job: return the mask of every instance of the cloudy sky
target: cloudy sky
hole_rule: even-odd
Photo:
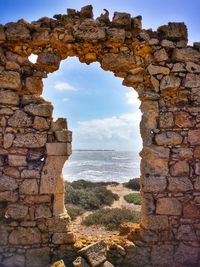
[[[61,63],[60,70],[50,75],[44,82],[45,87],[43,96],[54,104],[54,117],[67,117],[69,126],[73,131],[73,147],[83,149],[110,149],[139,151],[141,147],[141,141],[139,131],[139,123],[141,115],[139,111],[139,103],[136,93],[128,88],[121,86],[122,80],[116,77],[110,72],[105,72],[100,68],[98,63],[94,63],[90,65],[81,64],[76,58],[70,58]],[[182,22],[183,21],[187,24],[189,31],[189,42],[200,41],[200,21],[199,16],[200,4],[199,0],[169,0],[165,1],[153,0],[79,0],[0,0],[0,23],[4,24],[11,21],[16,21],[21,18],[32,21],[44,16],[52,17],[55,14],[65,13],[67,8],[74,8],[78,10],[83,6],[89,4],[93,4],[95,17],[99,16],[105,8],[109,10],[111,19],[114,11],[122,11],[130,13],[134,16],[143,15],[143,27],[157,29],[158,26],[166,24],[170,21]]]

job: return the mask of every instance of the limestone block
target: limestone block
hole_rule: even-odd
[[[159,133],[161,134],[156,134],[155,139],[156,143],[161,146],[164,145],[178,145],[182,143],[183,139],[183,138],[180,134],[175,132],[171,132],[167,131],[168,132]]]
[[[165,215],[181,215],[182,211],[182,206],[179,200],[175,198],[159,198],[157,201],[156,209],[156,213],[158,214]]]
[[[20,186],[19,189],[20,194],[30,195],[34,195],[38,194],[38,189],[39,191],[37,180],[35,179],[25,179]]]
[[[10,71],[3,71],[5,72],[0,72],[0,88],[3,88],[15,90],[19,90],[21,87],[21,83],[20,76],[18,72]]]
[[[155,210],[155,201],[153,195],[148,193],[144,193],[146,194],[143,194],[142,205],[142,213],[149,214],[153,214]]]
[[[167,179],[166,177],[158,176],[159,177],[154,176],[151,176],[147,177],[142,177],[142,183],[144,192],[150,192],[155,193],[160,192],[164,192],[167,186]]]
[[[10,166],[17,167],[22,167],[27,166],[26,156],[16,155],[8,155],[8,163]]]
[[[99,241],[99,242],[92,244],[86,247],[85,247],[79,251],[80,255],[81,255],[87,258],[88,262],[94,267],[98,266],[106,261],[106,243],[105,245],[104,241]]]
[[[80,17],[83,18],[93,18],[93,9],[92,5],[89,5],[82,7],[80,11]]]
[[[47,218],[46,222],[47,226],[49,232],[60,233],[65,233],[70,230],[71,230],[70,219],[69,215],[65,213],[66,214],[61,215],[57,217]]]
[[[165,48],[175,48],[175,45],[173,41],[166,40],[162,40],[161,42],[161,46]]]
[[[5,167],[4,170],[4,174],[8,176],[10,176],[14,178],[19,178],[20,177],[20,173],[18,169],[19,168],[13,167]]]
[[[179,240],[192,241],[197,240],[197,237],[193,228],[191,225],[180,225],[176,234],[176,239]]]
[[[63,131],[61,130],[66,129],[68,128],[67,125],[67,120],[64,118],[58,118],[57,120],[52,122],[51,125],[51,130],[55,132],[58,131]]]
[[[17,192],[7,191],[3,191],[5,192],[0,192],[0,202],[16,202],[18,199],[18,194]]]
[[[158,80],[154,77],[152,75],[151,79],[151,83],[155,91],[155,92],[159,92],[159,88],[160,84]]]
[[[3,146],[6,150],[7,149],[11,147],[13,143],[14,137],[14,135],[10,133],[8,133],[4,135]]]
[[[12,245],[28,245],[37,244],[41,243],[41,234],[38,228],[26,227],[18,227],[17,229],[12,231],[9,237],[9,243]]]
[[[173,148],[172,151],[172,156],[173,158],[182,159],[192,159],[193,155],[193,153],[192,148],[186,148],[188,147],[181,148],[181,147],[179,148]]]
[[[170,69],[166,67],[156,65],[150,64],[147,69],[150,74],[150,75],[154,75],[161,74],[168,75],[170,73]]]
[[[13,115],[14,112],[13,111],[11,108],[8,108],[4,107],[6,108],[1,108],[0,111],[0,115],[9,115],[7,116]]]
[[[185,87],[192,88],[199,88],[200,86],[200,74],[196,74],[188,73],[186,76],[185,83]]]
[[[125,37],[125,30],[123,29],[110,28],[108,29],[107,30],[107,37],[109,41],[119,43],[124,43]]]
[[[10,256],[5,258],[3,262],[3,265],[7,267],[24,267],[25,265],[25,259],[24,255],[13,253],[11,253]]]
[[[54,195],[53,208],[53,214],[54,216],[58,216],[58,215],[66,212],[65,206],[64,203],[64,193],[60,194],[56,194]]]
[[[26,266],[28,266],[35,267],[44,266],[50,262],[50,248],[48,247],[42,247],[38,248],[28,249],[26,253]]]
[[[158,30],[159,35],[163,37],[161,38],[165,38],[174,41],[184,40],[187,41],[188,39],[187,27],[186,26],[184,23],[171,23],[171,22],[167,24],[169,25],[164,25],[159,27]]]
[[[43,218],[47,218],[52,217],[52,213],[49,207],[45,205],[40,205],[40,206],[36,208],[35,213],[35,218],[38,219]]]
[[[176,112],[175,117],[175,124],[179,127],[193,127],[194,123],[194,121],[192,115],[191,117],[189,113],[182,111],[178,112]]]
[[[164,76],[161,81],[160,88],[161,90],[165,90],[179,88],[181,84],[181,79],[179,77],[171,76]]]
[[[153,246],[152,248],[151,257],[151,261],[154,267],[155,266],[164,266],[169,267],[173,265],[173,258],[174,250],[173,245],[159,245],[157,246]]]
[[[10,218],[16,220],[21,220],[25,218],[28,214],[28,207],[24,205],[14,204],[12,204],[8,206],[6,211],[5,216],[6,218]]]
[[[32,114],[30,115],[45,117],[51,117],[53,109],[52,105],[48,104],[29,104],[31,105],[26,105],[24,109],[26,112]]]
[[[46,145],[47,155],[52,156],[70,156],[72,152],[71,148],[71,144],[69,143],[46,143]]]
[[[74,233],[72,232],[69,232],[65,233],[54,233],[52,237],[52,242],[55,244],[73,244],[75,242],[76,238]]]
[[[12,116],[8,119],[8,125],[12,127],[20,127],[18,128],[25,127],[30,127],[32,125],[32,121],[30,117],[24,112],[21,110],[16,110]]]
[[[26,77],[25,83],[26,89],[32,94],[40,95],[42,94],[43,84],[41,80],[41,79],[29,77],[27,79]]]
[[[18,106],[19,104],[19,96],[14,92],[7,90],[0,90],[0,104],[5,105],[14,106]]]
[[[186,70],[191,73],[200,73],[200,65],[198,64],[196,64],[192,62],[187,62],[186,65]]]
[[[33,128],[37,129],[38,130],[48,130],[50,128],[50,124],[49,120],[46,120],[46,119],[42,117],[36,116],[34,119]]]
[[[194,187],[196,190],[200,190],[200,176],[198,176],[195,181],[194,186]]]
[[[73,263],[73,267],[90,267],[90,266],[86,261],[84,258],[80,257],[78,257]]]
[[[47,266],[44,267],[67,267],[64,263],[64,261],[62,260],[58,261],[57,261],[52,264],[51,264]]]
[[[178,246],[175,251],[174,259],[174,263],[178,266],[193,266],[197,265],[198,257],[199,253],[199,249],[198,247],[194,247],[190,245],[185,244],[181,242]]]
[[[112,20],[112,26],[115,28],[124,28],[130,30],[131,26],[131,15],[127,13],[123,12],[125,13],[119,12],[115,12]]]
[[[27,133],[23,134],[17,134],[15,139],[14,141],[14,145],[18,147],[34,148],[38,148],[42,147],[46,144],[47,138],[47,134],[45,133],[39,133],[41,134],[35,133]]]
[[[166,61],[168,58],[168,56],[166,51],[163,47],[162,49],[158,50],[154,53],[154,57],[156,62]]]
[[[159,124],[161,128],[170,128],[174,127],[174,117],[172,112],[168,112],[160,114],[159,120]]]
[[[9,230],[6,228],[8,227],[4,225],[0,225],[0,237],[1,235],[0,241],[0,245],[3,246],[7,245],[8,237],[9,234],[7,230]]]
[[[129,87],[134,87],[136,84],[141,83],[143,82],[144,78],[143,74],[141,73],[133,75],[127,75],[129,76],[125,77],[122,84]]]
[[[7,39],[10,41],[27,41],[31,39],[30,33],[28,29],[27,29],[25,25],[19,22],[15,23],[11,23],[7,24],[7,27],[5,32],[6,34]]]
[[[169,178],[169,181],[168,190],[174,193],[175,192],[184,192],[188,191],[193,190],[193,186],[190,180],[186,177],[178,177],[180,178],[172,177],[174,178]]]
[[[58,69],[60,64],[60,58],[55,54],[46,52],[42,52],[38,55],[37,64],[37,65],[41,66],[43,70],[50,72],[52,72]]]
[[[189,130],[188,135],[188,140],[191,145],[200,145],[200,129],[196,129],[198,130]]]
[[[21,173],[21,177],[22,179],[33,178],[38,179],[40,178],[40,174],[39,170],[33,170],[35,169],[28,170],[30,169],[24,169]]]
[[[125,246],[127,252],[123,262],[120,266],[124,266],[128,267],[130,266],[134,267],[138,266],[148,266],[150,257],[150,252],[149,248],[142,246],[138,246],[133,243],[129,244],[127,244],[126,247]],[[134,258],[134,262],[133,260]]]
[[[193,62],[198,64],[200,59],[200,52],[197,51],[197,50],[190,47],[186,47],[188,48],[174,49],[172,57],[173,60],[179,62]]]
[[[28,204],[32,204],[30,205],[36,204],[47,203],[51,203],[51,195],[26,195],[23,201],[23,203]]]
[[[176,63],[173,65],[172,72],[185,72],[186,71],[185,66],[185,64],[181,63]]]
[[[17,184],[15,179],[4,175],[0,176],[0,191],[13,191],[17,189],[18,188],[18,184]]]
[[[183,217],[187,219],[190,219],[199,218],[200,214],[199,207],[195,204],[197,203],[188,202],[190,203],[184,204],[183,209]]]
[[[133,56],[120,54],[108,53],[103,58],[101,65],[104,70],[108,70],[116,72],[120,72],[129,70],[135,68],[135,66],[136,62],[134,57]]]
[[[192,88],[191,95],[191,100],[194,101],[196,102],[194,103],[200,103],[200,88]]]
[[[63,166],[67,158],[68,157],[62,156],[48,156],[46,159],[45,165],[44,166],[42,172],[40,187],[40,193],[43,194],[57,194],[64,193],[64,180],[62,176],[61,175]]]
[[[50,102],[45,101],[41,96],[33,95],[23,95],[21,101],[21,102],[23,105],[36,104],[42,104],[49,103],[50,105]]]
[[[68,130],[65,130],[65,129],[61,131],[55,131],[55,134],[57,141],[65,143],[66,142],[72,142],[72,132]]]
[[[187,161],[177,161],[176,163],[171,166],[170,167],[170,172],[172,176],[189,176],[190,171],[189,164],[188,165]]]

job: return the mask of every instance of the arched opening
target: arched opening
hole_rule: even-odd
[[[73,131],[72,154],[66,163],[63,169],[63,174],[65,181],[66,188],[65,195],[65,205],[74,222],[75,230],[83,234],[88,234],[88,228],[93,229],[92,235],[106,234],[105,227],[106,222],[102,223],[101,231],[97,232],[97,227],[98,222],[92,222],[93,218],[85,219],[91,214],[97,214],[108,208],[117,213],[123,212],[124,219],[120,218],[118,224],[129,221],[139,222],[140,204],[139,182],[140,172],[140,160],[139,153],[142,147],[139,127],[139,123],[141,119],[141,114],[139,110],[140,102],[137,97],[137,93],[133,90],[126,88],[121,85],[122,80],[113,76],[113,73],[102,71],[98,63],[93,63],[88,66],[82,64],[75,58],[69,58],[63,61],[58,71],[49,75],[44,81],[44,89],[43,96],[46,100],[51,101],[54,107],[54,119],[61,117],[68,118],[68,128]],[[116,224],[111,227],[116,234]],[[123,210],[127,210],[128,216]],[[87,223],[91,226],[87,227]]]

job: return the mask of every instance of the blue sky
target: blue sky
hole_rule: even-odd
[[[73,131],[73,147],[85,149],[109,149],[132,150],[139,151],[141,147],[141,141],[139,133],[139,123],[140,119],[139,104],[136,93],[121,85],[122,80],[116,77],[110,72],[105,72],[100,68],[98,63],[94,63],[90,65],[81,64],[76,58],[70,58],[61,63],[60,70],[50,75],[44,82],[45,87],[43,96],[54,104],[54,117],[67,117],[69,122],[69,126]],[[129,0],[125,1],[117,0],[55,0],[0,0],[0,23],[4,24],[11,21],[16,21],[21,18],[31,21],[36,20],[41,17],[47,16],[52,17],[54,14],[65,13],[67,8],[74,8],[78,10],[83,6],[89,4],[93,4],[95,17],[99,16],[105,8],[109,10],[111,19],[114,11],[122,11],[130,13],[134,16],[143,15],[143,28],[152,28],[155,30],[161,25],[166,24],[170,21],[182,22],[183,21],[187,24],[189,32],[189,42],[200,41],[200,20],[199,16],[200,4],[200,0],[169,0],[165,1],[155,0]]]

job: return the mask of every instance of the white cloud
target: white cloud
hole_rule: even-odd
[[[68,102],[70,100],[68,98],[64,98],[63,97],[62,102]]]
[[[125,95],[127,99],[127,103],[131,105],[135,105],[135,104],[139,105],[140,104],[140,100],[138,99],[138,95],[136,91],[134,90],[129,91],[131,92],[126,93],[126,95]]]
[[[123,114],[119,116],[115,116],[102,119],[97,119],[79,122],[77,127],[73,129],[73,136],[74,148],[93,149],[107,149],[134,150],[139,151],[141,148],[141,139],[139,131],[139,124],[141,119],[141,115],[140,111],[134,112],[136,113],[131,113]]]
[[[56,82],[54,87],[56,88],[54,89],[58,89],[57,90],[62,92],[63,91],[72,91],[76,89],[73,87],[73,86],[66,82]]]

